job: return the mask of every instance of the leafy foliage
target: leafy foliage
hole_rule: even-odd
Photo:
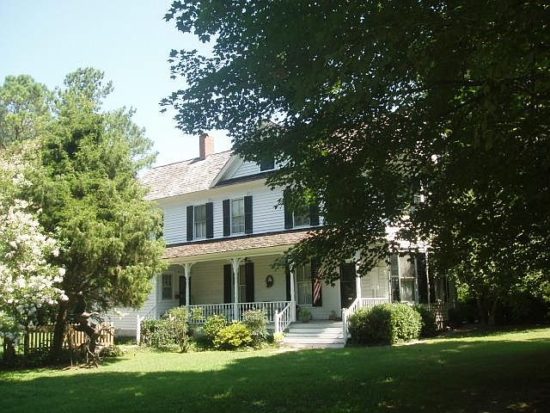
[[[268,338],[267,322],[268,322],[266,313],[262,310],[252,310],[246,311],[243,315],[243,322],[246,327],[250,330],[254,345],[258,345],[266,341]]]
[[[422,325],[420,333],[420,337],[426,338],[430,337],[434,337],[437,333],[437,329],[436,318],[433,312],[429,310],[424,306],[418,305],[414,306],[414,308],[417,311],[421,317],[421,321]]]
[[[247,346],[252,344],[254,340],[252,336],[252,333],[248,327],[242,322],[235,322],[224,327],[218,331],[213,342],[215,348],[220,349],[229,350]]]
[[[350,332],[354,342],[362,344],[394,344],[401,341],[407,341],[419,338],[422,326],[422,322],[421,315],[412,307],[406,304],[382,304],[369,309],[362,309],[358,311],[350,317]]]
[[[52,93],[42,84],[38,83],[28,75],[20,75],[18,76],[6,76],[4,83],[0,88],[0,148],[5,147],[11,143],[34,139],[43,133],[48,123],[53,118],[50,109],[52,98]]]
[[[227,319],[222,315],[216,314],[209,317],[204,324],[203,331],[210,343],[213,343],[217,335],[220,330],[227,326]]]
[[[187,350],[189,337],[188,336],[188,325],[187,310],[183,307],[177,307],[169,310],[163,318],[159,320],[144,320],[141,325],[143,337],[143,342],[147,345],[162,350],[166,350],[170,351],[176,348],[183,352]]]
[[[400,238],[429,241],[432,247],[432,268],[470,286],[483,320],[494,316],[494,307],[520,278],[537,271],[550,275],[550,216],[546,207],[550,204],[550,152],[547,99],[549,92],[546,9],[542,2],[531,1],[493,0],[478,2],[403,2],[353,1],[349,2],[191,1],[175,1],[165,17],[181,30],[213,43],[212,56],[201,56],[197,51],[173,50],[170,58],[173,76],[182,76],[187,86],[168,97],[162,104],[176,107],[179,126],[190,134],[212,129],[226,129],[233,138],[236,151],[252,162],[272,157],[283,167],[268,179],[268,184],[285,186],[292,203],[319,203],[326,226],[289,253],[295,263],[305,262],[312,256],[324,256],[325,277],[334,278],[339,264],[360,251],[361,273],[365,273],[388,253],[387,225],[401,228]],[[422,195],[426,202],[414,204],[415,195]]]

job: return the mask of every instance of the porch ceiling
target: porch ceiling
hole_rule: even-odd
[[[262,255],[282,253],[295,244],[311,235],[310,229],[306,230],[290,231],[258,235],[235,237],[219,240],[209,240],[193,242],[166,248],[164,258],[172,262],[194,262],[233,257],[237,255],[241,256]]]

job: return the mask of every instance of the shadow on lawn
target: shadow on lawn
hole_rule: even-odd
[[[34,411],[49,412],[190,412],[414,412],[499,412],[503,411],[542,412],[550,405],[550,340],[539,339],[530,341],[445,341],[396,347],[288,352],[266,357],[254,356],[235,360],[221,371],[175,371],[122,373],[95,371],[88,373],[14,381],[0,379],[0,412]]]

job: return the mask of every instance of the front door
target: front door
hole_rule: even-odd
[[[353,302],[356,298],[357,294],[356,287],[356,282],[355,278],[356,276],[355,267],[355,263],[345,263],[340,266],[340,282],[341,304],[341,308],[348,308]]]

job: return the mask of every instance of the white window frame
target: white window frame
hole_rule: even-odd
[[[390,288],[391,288],[390,295],[393,301],[393,287],[396,282],[398,286],[399,297],[397,302],[410,303],[417,303],[418,301],[416,283],[416,269],[412,277],[408,277],[404,276],[402,267],[401,262],[401,257],[398,252],[397,254],[391,254],[390,259],[390,281],[391,279]],[[405,291],[404,284],[408,285],[411,290],[412,300],[408,300],[404,299]],[[397,274],[392,273],[392,259],[396,259],[393,257],[396,257],[397,261]]]
[[[173,274],[171,273],[163,273],[161,276],[161,299],[164,300],[171,300],[173,295]],[[165,293],[169,291],[169,295]]]
[[[200,204],[202,205],[197,205],[193,207],[193,231],[194,239],[205,239],[206,237],[207,220],[206,213],[206,204]],[[204,219],[198,222],[198,216],[197,211],[201,209],[204,211]]]
[[[230,200],[230,222],[231,234],[245,234],[245,208],[244,197],[239,198],[235,198]],[[233,204],[239,201],[242,205],[242,215],[234,216],[235,209]],[[235,218],[239,218],[239,222],[242,218],[242,222],[236,223]],[[238,227],[235,226],[238,225]]]
[[[303,306],[312,306],[313,300],[312,288],[311,267],[311,263],[296,267],[296,294],[297,304]]]

